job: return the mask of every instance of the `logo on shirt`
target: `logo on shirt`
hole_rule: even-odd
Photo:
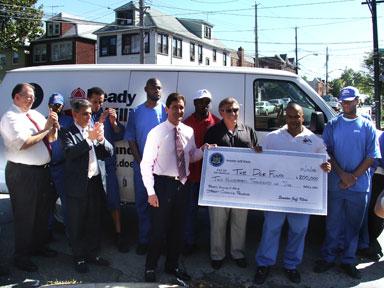
[[[217,167],[221,166],[224,162],[224,158],[223,154],[219,153],[214,153],[210,156],[209,161],[209,162],[212,166]]]
[[[305,137],[303,140],[303,143],[308,144],[312,144],[312,142],[309,138]]]

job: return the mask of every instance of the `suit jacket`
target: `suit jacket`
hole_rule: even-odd
[[[77,127],[73,124],[67,129],[61,129],[59,137],[62,141],[65,159],[65,187],[67,196],[74,197],[85,197],[87,191],[88,177],[89,151],[91,148],[86,141]],[[113,155],[113,146],[105,139],[104,144],[94,145],[96,156],[98,160],[104,160]]]

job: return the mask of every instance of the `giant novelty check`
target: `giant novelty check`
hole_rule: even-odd
[[[327,160],[327,155],[323,154],[293,152],[285,151],[265,151],[261,153],[256,153],[252,149],[240,148],[219,147],[205,150],[199,197],[199,205],[250,209],[322,215],[327,215],[327,175],[319,166]]]

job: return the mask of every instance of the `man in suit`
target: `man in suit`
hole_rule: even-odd
[[[108,266],[109,262],[98,255],[100,236],[100,222],[101,208],[104,190],[102,183],[100,171],[97,160],[103,160],[113,155],[113,147],[104,137],[104,133],[103,124],[98,122],[91,128],[91,104],[88,100],[82,99],[78,99],[71,103],[74,122],[68,129],[60,133],[66,160],[65,165],[65,186],[67,198],[68,226],[69,238],[72,246],[74,257],[75,270],[80,273],[84,273],[88,272],[88,267],[87,262],[103,266]]]

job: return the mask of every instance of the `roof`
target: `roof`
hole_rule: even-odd
[[[152,28],[156,28],[159,30],[183,37],[188,38],[196,42],[202,43],[211,46],[223,49],[227,49],[225,45],[220,41],[214,38],[210,39],[200,38],[195,35],[186,29],[187,28],[178,21],[176,17],[166,14],[152,7],[146,11],[144,17],[144,26],[148,29]],[[95,35],[104,34],[109,34],[114,32],[135,31],[135,32],[139,31],[139,26],[132,26],[118,25],[114,22],[94,32]],[[120,11],[132,9],[138,9],[138,6],[132,2],[130,2],[114,10],[116,11]],[[199,21],[202,23],[207,23],[211,26],[214,26],[202,20],[190,19],[194,21]]]

